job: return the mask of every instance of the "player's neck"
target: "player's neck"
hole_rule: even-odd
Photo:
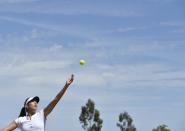
[[[28,115],[27,115],[30,119],[31,120],[32,115],[36,114],[34,112],[32,113],[33,112],[28,112]]]

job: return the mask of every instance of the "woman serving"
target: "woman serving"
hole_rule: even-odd
[[[74,79],[74,75],[72,74],[68,80],[66,82],[63,88],[49,104],[43,109],[37,112],[38,102],[39,104],[39,98],[38,96],[32,97],[27,98],[24,103],[24,105],[20,113],[19,117],[9,124],[6,128],[0,129],[0,131],[11,131],[17,128],[18,128],[22,131],[45,131],[45,124],[46,118],[51,112],[59,101],[64,94],[67,89],[71,83],[72,83]]]

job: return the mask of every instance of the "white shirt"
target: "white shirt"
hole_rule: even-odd
[[[45,131],[45,123],[46,119],[45,119],[43,110],[39,110],[41,111],[37,112],[33,115],[32,116],[30,120],[29,116],[20,117],[16,119],[15,120],[16,124],[17,124],[19,129],[21,129],[21,131]]]

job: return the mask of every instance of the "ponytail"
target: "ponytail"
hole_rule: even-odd
[[[23,117],[26,116],[26,108],[24,106],[21,110],[19,117]]]
[[[22,107],[19,117],[22,117],[26,116],[26,110],[27,112],[26,107],[26,103],[29,98],[27,98],[24,103],[24,107]]]

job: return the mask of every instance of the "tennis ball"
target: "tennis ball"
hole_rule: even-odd
[[[79,65],[84,65],[86,63],[85,60],[81,59],[79,63],[81,64]]]

